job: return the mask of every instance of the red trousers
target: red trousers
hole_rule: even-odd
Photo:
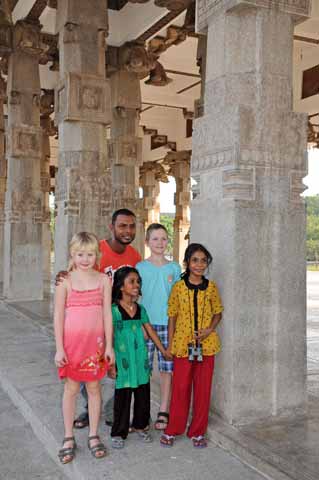
[[[207,429],[211,394],[211,389],[214,367],[214,356],[204,356],[202,362],[190,361],[186,358],[174,358],[173,380],[169,422],[167,427],[164,432],[169,435],[179,435],[184,433],[186,428],[189,412],[192,390],[193,388],[193,403],[192,420],[187,433],[188,437],[196,437],[205,434]]]

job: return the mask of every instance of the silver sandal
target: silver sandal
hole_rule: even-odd
[[[120,449],[124,448],[125,442],[123,438],[122,437],[118,437],[114,436],[116,437],[111,437],[112,447],[112,448],[116,449]]]

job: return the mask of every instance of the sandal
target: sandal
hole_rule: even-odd
[[[205,437],[201,435],[197,437],[192,437],[193,446],[196,448],[206,448],[207,446],[207,441]]]
[[[172,435],[168,435],[164,433],[164,434],[161,435],[160,441],[160,445],[164,447],[172,447],[174,443],[175,439],[176,438]]]
[[[98,459],[103,458],[107,455],[107,450],[105,446],[101,441],[95,445],[94,446],[90,446],[90,441],[96,439],[100,440],[100,437],[97,435],[93,435],[95,436],[89,436],[88,439],[88,447],[94,458]],[[103,453],[101,454],[103,455],[98,455],[99,452]]]
[[[153,440],[151,435],[149,431],[147,430],[135,430],[135,431],[138,435],[139,439],[145,443],[151,443]]]
[[[75,451],[77,447],[74,436],[70,437],[65,437],[63,440],[63,446],[66,442],[71,441],[73,441],[73,446],[71,447],[65,447],[60,449],[58,453],[58,456],[62,464],[66,464],[72,462],[75,457]]]
[[[74,421],[73,424],[74,428],[79,429],[85,428],[85,427],[89,426],[89,416],[87,411],[83,411]]]
[[[124,448],[125,442],[123,438],[121,437],[112,437],[111,440],[112,444],[112,448],[116,449],[120,449]]]
[[[169,420],[169,414],[166,412],[159,411],[157,417],[154,427],[157,430],[165,430],[166,426],[167,427]]]

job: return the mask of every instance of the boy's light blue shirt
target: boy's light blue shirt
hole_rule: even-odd
[[[148,261],[147,259],[135,265],[140,274],[142,279],[142,296],[140,302],[145,308],[150,319],[151,324],[156,325],[168,325],[168,319],[167,312],[168,300],[172,287],[180,278],[181,272],[181,268],[179,264],[175,262],[169,262],[161,266],[157,266]]]

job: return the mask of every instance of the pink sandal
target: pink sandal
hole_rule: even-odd
[[[201,435],[197,437],[192,437],[193,446],[196,448],[206,448],[207,446],[207,441],[205,437]]]
[[[171,435],[163,434],[162,434],[160,438],[160,445],[164,447],[172,447],[174,443],[175,437]]]

